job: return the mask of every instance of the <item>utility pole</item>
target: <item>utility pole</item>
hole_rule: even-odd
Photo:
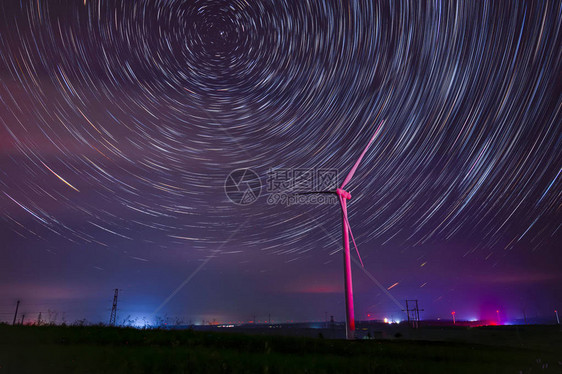
[[[15,325],[16,323],[17,315],[20,302],[20,300],[17,300],[16,308],[14,316],[12,325]]]
[[[41,324],[41,312],[39,312],[37,323],[38,326],[42,325]]]
[[[23,325],[24,323],[25,314],[22,314],[21,323],[19,324]]]
[[[560,321],[559,316],[557,310],[555,310],[556,319],[558,324],[559,325],[560,325]]]
[[[117,309],[118,292],[118,288],[114,290],[114,295],[112,308],[110,317],[109,324],[111,326],[115,326]]]
[[[406,300],[406,307],[407,317],[408,325],[410,325],[410,311],[409,306],[408,304],[409,300]]]
[[[418,300],[415,300],[415,304],[416,320],[416,328],[419,328],[419,323],[420,319],[419,312],[420,310],[418,306]]]
[[[420,319],[419,314],[420,311],[423,311],[423,309],[419,309],[418,302],[417,298],[416,300],[406,300],[406,310],[402,310],[407,312],[408,325],[410,322],[413,328],[418,328]],[[414,304],[416,305],[411,308],[410,308],[409,304]]]

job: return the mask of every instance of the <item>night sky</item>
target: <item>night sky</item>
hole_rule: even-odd
[[[337,170],[340,183],[381,123],[380,131],[350,184],[349,218],[365,268],[353,261],[356,319],[404,318],[404,299],[419,299],[423,318],[448,318],[454,309],[457,319],[493,319],[499,309],[503,322],[534,315],[554,317],[554,309],[562,307],[561,205],[562,201],[562,3],[558,1],[426,1],[263,0],[249,1],[163,0],[1,0],[0,15],[0,320],[11,322],[16,301],[21,300],[20,312],[35,320],[38,312],[71,322],[78,319],[108,322],[114,287],[120,290],[118,320],[154,321],[155,316],[193,320],[241,321],[258,320],[289,321],[324,320],[326,314],[344,320],[341,212],[338,204],[272,204],[271,175],[278,170]],[[234,204],[225,193],[225,181],[232,170],[253,169],[262,185],[260,197],[251,204]]]

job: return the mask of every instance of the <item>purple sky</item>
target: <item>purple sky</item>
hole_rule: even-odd
[[[337,204],[279,204],[277,198],[291,195],[292,189],[271,190],[272,178],[280,182],[279,171],[337,170],[340,184],[381,121],[385,124],[347,188],[353,197],[348,204],[351,224],[366,269],[353,265],[357,318],[404,318],[405,299],[419,299],[423,318],[449,318],[453,309],[458,319],[495,319],[497,309],[506,321],[529,316],[553,316],[554,309],[562,307],[562,258],[560,254],[562,139],[562,9],[559,2],[534,1],[494,4],[437,2],[428,6],[396,1],[206,1],[142,0],[137,2],[12,0],[0,3],[0,320],[10,321],[17,299],[21,300],[20,313],[54,319],[108,321],[114,287],[120,289],[118,320],[153,320],[155,315],[172,319],[232,321],[265,320],[323,320],[326,314],[344,320],[341,214]],[[225,192],[225,180],[234,169],[252,169],[260,179],[242,181],[262,184],[261,195],[250,204],[235,204]]]

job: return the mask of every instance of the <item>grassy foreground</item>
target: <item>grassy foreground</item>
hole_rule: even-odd
[[[402,341],[349,341],[270,336],[259,336],[191,331],[137,330],[128,328],[44,326],[40,327],[0,325],[0,373],[257,373],[502,373],[562,373],[562,352],[552,349],[503,347],[457,343]]]

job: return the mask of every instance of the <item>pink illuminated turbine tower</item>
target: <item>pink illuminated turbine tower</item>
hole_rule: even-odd
[[[351,199],[351,194],[343,188],[349,183],[357,169],[364,156],[379,133],[384,123],[382,120],[376,131],[339,188],[334,191],[305,192],[304,194],[309,194],[320,193],[331,194],[336,193],[339,199],[342,211],[343,240],[344,250],[345,295],[346,305],[346,335],[347,339],[355,339],[355,325],[353,301],[353,294],[350,249],[349,237],[350,235],[362,265],[363,264],[354,239],[348,219],[347,206],[347,200]]]

